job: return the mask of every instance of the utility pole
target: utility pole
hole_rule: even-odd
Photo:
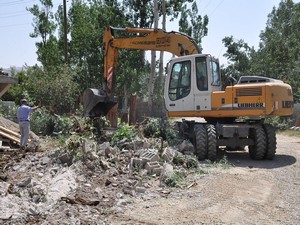
[[[163,91],[164,85],[164,72],[163,68],[164,62],[164,51],[160,51],[159,69],[159,86],[162,98],[161,97],[162,105],[162,109],[164,105]],[[162,29],[166,31],[166,7],[165,0],[162,0]]]
[[[68,64],[68,51],[67,36],[67,15],[66,4],[66,0],[63,0],[64,16],[64,50],[65,64]]]
[[[156,51],[151,51],[151,71],[149,83],[149,87],[148,92],[149,90],[149,95],[148,106],[150,114],[151,114],[152,114],[153,108],[154,92],[154,88],[156,72]],[[158,27],[158,13],[157,0],[154,0],[154,29],[157,29]],[[153,115],[149,115],[151,116]]]

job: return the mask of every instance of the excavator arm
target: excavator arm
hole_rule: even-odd
[[[96,116],[103,115],[107,115],[116,104],[118,100],[116,96],[114,96],[113,84],[116,76],[116,69],[118,57],[118,49],[125,49],[148,50],[162,51],[166,51],[178,56],[197,54],[201,53],[201,50],[194,40],[190,37],[180,32],[167,32],[161,29],[133,28],[122,28],[106,27],[104,32],[103,39],[104,61],[104,74],[105,82],[102,89],[86,89],[83,95],[83,100],[85,115]],[[114,38],[114,31],[135,34],[131,37]]]

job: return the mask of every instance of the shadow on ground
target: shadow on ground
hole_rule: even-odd
[[[254,160],[250,158],[248,151],[243,151],[227,152],[223,152],[219,154],[220,160],[224,156],[226,156],[229,163],[233,164],[237,167],[241,167],[258,168],[272,169],[284,167],[292,165],[296,163],[297,161],[295,157],[290,155],[280,154],[276,154],[274,159],[272,160]]]

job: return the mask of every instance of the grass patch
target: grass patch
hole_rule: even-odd
[[[174,171],[173,175],[169,177],[165,180],[165,184],[169,187],[179,187],[179,182],[183,180],[186,176],[182,173],[178,171]]]
[[[276,133],[289,136],[298,137],[300,138],[300,131],[294,130],[286,130],[282,131],[279,131]]]
[[[211,162],[210,160],[206,161],[209,163],[205,165],[207,166],[205,167],[210,168],[219,168],[228,169],[234,167],[234,164],[230,163],[225,155],[222,159],[217,162]]]

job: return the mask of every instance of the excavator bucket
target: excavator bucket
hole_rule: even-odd
[[[84,115],[93,117],[100,116],[107,116],[112,109],[116,107],[113,106],[116,106],[118,102],[118,97],[116,96],[108,96],[106,92],[104,90],[100,89],[93,89],[89,88],[84,91],[83,96]]]

